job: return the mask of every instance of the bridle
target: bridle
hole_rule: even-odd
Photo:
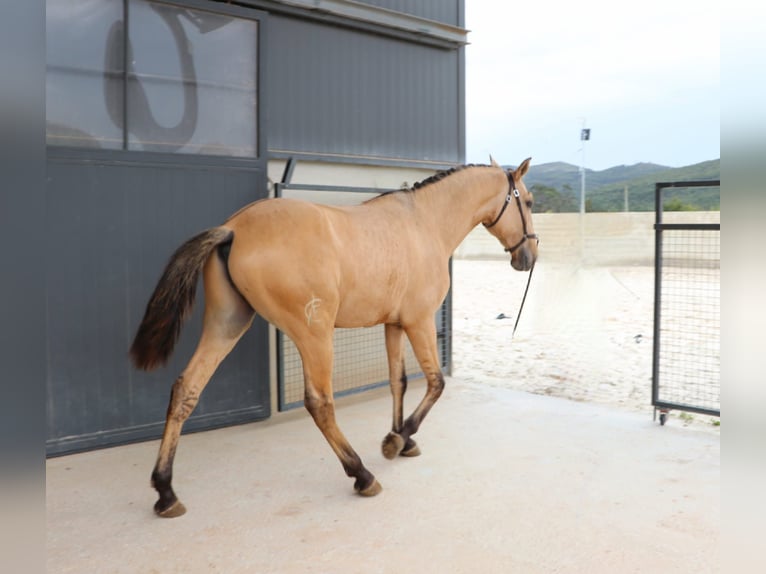
[[[537,234],[531,234],[527,232],[527,226],[523,211],[519,192],[516,186],[513,172],[509,171],[507,175],[509,183],[509,189],[502,207],[500,211],[493,221],[489,224],[484,224],[485,228],[489,229],[498,223],[511,201],[515,199],[519,212],[521,218],[523,235],[520,241],[511,247],[505,249],[506,252],[512,253],[521,246],[529,239],[535,239],[539,244],[539,238]]]
[[[513,254],[514,251],[520,247],[529,239],[535,239],[539,245],[539,235],[528,233],[525,219],[520,198],[520,194],[516,186],[513,172],[508,171],[509,189],[502,207],[500,211],[493,221],[489,224],[484,224],[485,228],[489,229],[497,224],[513,198],[515,198],[521,219],[523,235],[520,241],[513,246],[505,249],[505,251]],[[526,299],[530,284],[534,267],[534,262],[530,269],[527,283],[514,326],[511,339],[515,334]]]

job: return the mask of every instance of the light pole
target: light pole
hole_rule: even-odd
[[[585,127],[585,120],[583,117],[582,124],[581,134],[580,138],[582,142],[582,159],[580,171],[581,173],[581,182],[580,205],[580,214],[585,214],[585,182],[586,178],[585,167],[585,150],[586,146],[585,142],[589,141],[590,137],[590,129]]]

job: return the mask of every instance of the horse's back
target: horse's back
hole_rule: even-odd
[[[328,206],[295,199],[277,198],[252,203],[233,215],[224,225],[234,231],[236,244],[254,255],[269,249],[277,249],[281,257],[294,259],[297,263],[307,260],[329,263],[336,259],[339,264],[356,267],[368,260],[372,262],[371,269],[391,265],[394,258],[400,260],[410,252],[402,253],[401,248],[407,239],[402,217],[391,216],[390,210],[371,209],[365,205],[346,207]],[[388,254],[398,253],[395,258]]]

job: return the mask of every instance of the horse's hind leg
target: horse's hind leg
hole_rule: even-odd
[[[417,449],[416,454],[420,453],[419,449],[411,438],[418,430],[424,418],[441,395],[445,383],[440,367],[436,338],[435,324],[430,320],[405,329],[419,363],[427,380],[427,389],[426,394],[412,414],[401,424],[399,430],[395,429],[385,437],[382,447],[384,455],[388,458],[393,458],[399,454],[406,455],[411,448]]]
[[[320,430],[340,461],[347,476],[355,478],[354,489],[362,496],[373,496],[381,492],[381,486],[370,471],[366,469],[361,460],[339,428],[336,421],[332,388],[333,348],[332,328],[321,334],[314,332],[305,332],[298,336],[292,336],[300,352],[303,364],[305,387],[305,406]]]
[[[403,399],[407,389],[407,379],[404,362],[403,336],[404,332],[401,326],[396,324],[385,324],[385,332],[386,348],[388,357],[390,385],[393,401],[393,414],[392,431],[384,439],[381,447],[384,456],[390,460],[398,454],[405,456],[418,456],[420,451],[415,441],[410,438],[405,442],[400,435],[403,425]]]
[[[166,421],[158,456],[152,475],[152,484],[159,494],[159,498],[154,507],[155,512],[161,517],[176,517],[185,513],[185,507],[177,498],[171,485],[173,461],[183,424],[197,405],[200,395],[216,369],[250,325],[254,316],[253,310],[231,286],[222,263],[217,256],[212,256],[205,266],[205,309],[202,334],[196,350],[189,363],[173,385],[167,412]]]

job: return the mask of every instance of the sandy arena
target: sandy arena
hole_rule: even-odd
[[[514,338],[512,332],[529,274],[516,272],[503,260],[457,260],[453,261],[453,376],[467,381],[617,407],[653,416],[651,400],[654,285],[654,267],[590,267],[540,262],[535,268],[528,296]],[[717,418],[671,410],[668,423],[718,431]]]

